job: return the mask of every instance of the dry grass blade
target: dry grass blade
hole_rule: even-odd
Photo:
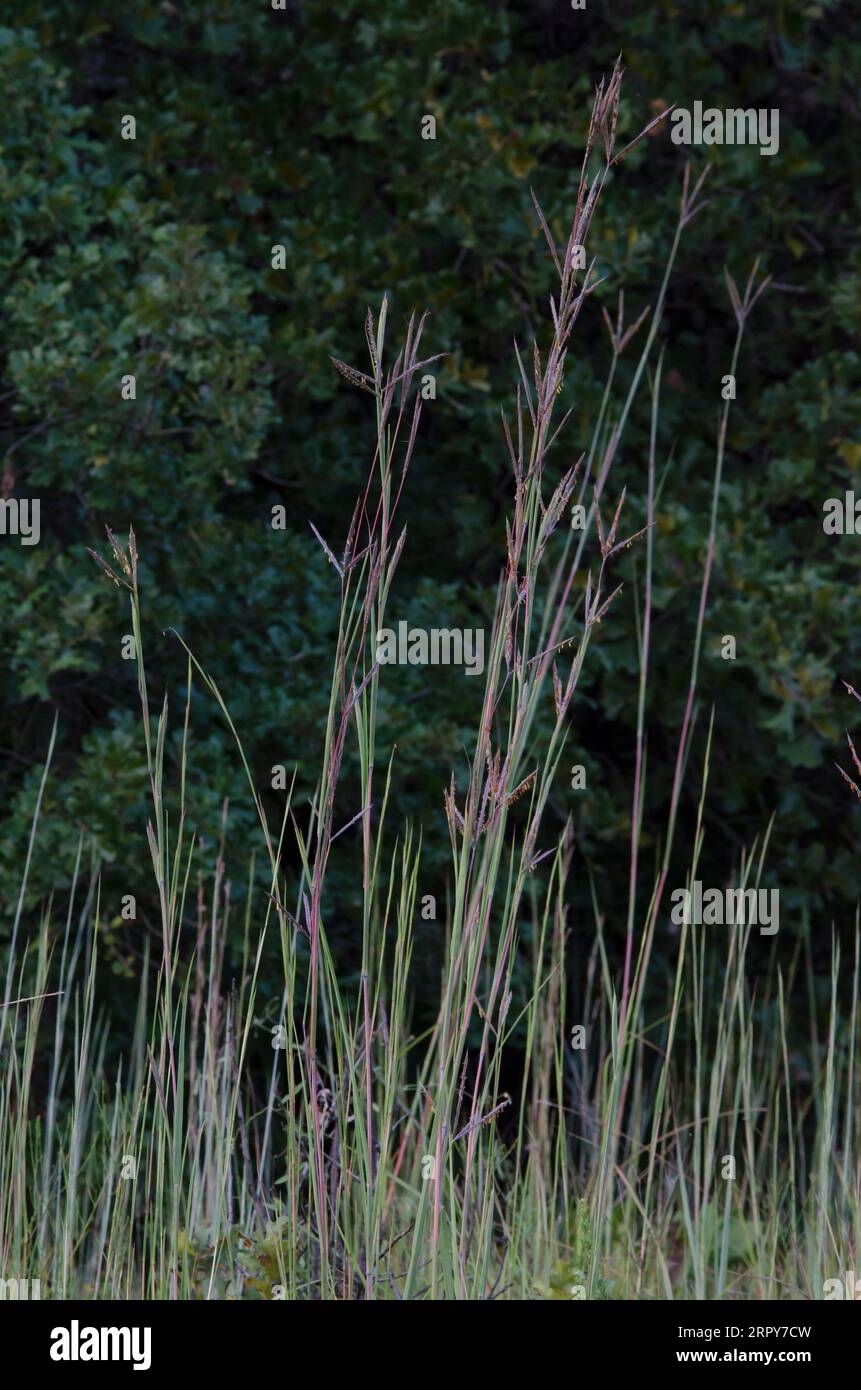
[[[675,109],[676,103],[673,104],[651,120],[629,144],[613,158],[612,163],[616,164],[624,160],[628,153],[646,136],[662,122]]]
[[[375,394],[375,387],[373,379],[366,374],[350,366],[339,359],[330,355],[330,360],[339,372],[352,384],[356,385],[372,394]]]
[[[708,200],[697,202],[701,190],[710,172],[710,166],[706,165],[702,171],[692,191],[690,191],[690,164],[686,164],[684,170],[681,203],[680,227],[684,229],[708,204]]]
[[[562,275],[562,268],[560,264],[555,243],[543,213],[537,200],[534,190],[530,187],[530,193],[534,207],[550,251],[556,271],[561,280]]]
[[[343,569],[326,542],[313,523],[309,522],[310,527],[325,553],[330,562],[343,580],[344,574]]]
[[[840,774],[858,798],[861,800],[861,790],[858,786],[839,764],[835,762],[835,766]]]
[[[89,555],[95,560],[110,579],[119,587],[131,588],[125,579],[115,573],[111,567],[98,553],[89,547],[85,547]]]

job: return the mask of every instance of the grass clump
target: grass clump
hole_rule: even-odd
[[[858,936],[849,966],[833,945],[827,1031],[822,1034],[808,938],[751,969],[751,928],[680,927],[668,977],[652,968],[674,855],[685,854],[689,882],[696,878],[714,728],[696,755],[697,680],[714,558],[730,402],[724,402],[717,438],[710,532],[667,824],[650,828],[655,857],[649,884],[643,859],[661,359],[653,360],[668,286],[685,228],[701,207],[701,183],[685,178],[663,283],[650,313],[626,330],[620,304],[609,375],[588,445],[570,466],[556,468],[565,435],[558,399],[577,318],[595,286],[594,264],[577,268],[608,177],[627,151],[615,148],[621,69],[598,88],[567,245],[560,248],[535,202],[557,278],[544,349],[516,350],[516,402],[502,429],[514,488],[473,746],[442,796],[452,856],[437,1013],[416,1032],[411,991],[422,843],[415,826],[390,832],[385,814],[395,762],[377,746],[381,672],[377,651],[407,534],[400,521],[423,405],[415,386],[426,319],[410,319],[402,347],[390,357],[386,300],[365,322],[369,370],[334,364],[374,401],[375,457],[340,554],[317,532],[340,591],[340,614],[316,791],[309,809],[286,788],[279,824],[272,824],[230,715],[230,701],[188,646],[177,785],[168,787],[169,698],[153,713],[146,673],[141,573],[134,530],[99,563],[130,600],[151,811],[145,837],[160,906],[157,947],[146,945],[132,1042],[116,1064],[95,983],[103,905],[82,837],[64,921],[47,902],[36,931],[22,930],[27,868],[13,921],[0,1026],[0,1255],[6,1276],[39,1278],[53,1296],[98,1298],[437,1299],[817,1297],[830,1274],[853,1266],[859,1234],[857,1023]],[[576,840],[573,822],[546,828],[584,664],[621,591],[613,572],[634,545],[641,561],[637,753],[624,950],[616,970],[599,902],[571,970],[571,886]],[[239,964],[229,965],[230,884],[225,858],[205,883],[188,814],[192,690],[200,683],[231,728],[260,823],[266,890],[252,861]],[[344,987],[326,935],[326,881],[340,834],[362,840],[358,988]],[[612,484],[630,413],[646,387],[651,421],[644,528],[626,527],[626,490]],[[810,1065],[802,1083],[790,1041],[788,1001],[808,989]],[[679,794],[698,759],[703,793],[686,849],[677,847]],[[274,946],[281,963],[271,1048],[260,1047],[263,972],[270,973]],[[754,268],[743,295],[729,282],[736,323],[735,372],[750,311],[763,287]],[[735,867],[734,886],[759,885],[769,851],[769,832]],[[359,760],[363,804],[345,807],[338,785],[346,756]],[[614,393],[618,363],[640,328],[640,354],[621,402]],[[539,710],[552,709],[549,738],[538,737]],[[567,525],[572,506],[583,508],[583,528]],[[507,1082],[515,1042],[518,1085]]]

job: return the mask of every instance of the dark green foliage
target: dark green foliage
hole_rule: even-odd
[[[4,324],[0,416],[5,491],[42,498],[42,543],[29,549],[0,537],[3,778],[2,897],[14,895],[53,710],[60,710],[59,750],[32,872],[32,899],[69,881],[81,826],[104,858],[107,917],[124,891],[152,898],[134,664],[120,659],[128,607],[84,552],[111,529],[138,534],[152,691],[172,690],[170,753],[177,752],[186,669],[175,626],[219,684],[265,789],[273,763],[296,766],[311,796],[335,634],[337,581],[307,522],[340,551],[372,448],[371,403],[333,372],[330,353],[365,368],[361,317],[388,290],[395,322],[428,307],[427,352],[446,352],[401,507],[410,531],[390,616],[433,625],[489,626],[511,486],[497,412],[513,395],[512,337],[528,347],[546,315],[549,264],[530,204],[531,184],[560,243],[566,239],[592,87],[621,49],[626,66],[621,133],[631,139],[665,104],[780,108],[780,154],[764,159],[751,147],[677,148],[664,128],[644,141],[610,182],[590,245],[606,278],[580,322],[562,390],[573,413],[558,468],[589,444],[610,355],[601,313],[624,287],[628,323],[655,299],[675,218],[684,158],[712,163],[710,205],[687,231],[665,314],[654,625],[645,826],[658,852],[687,685],[707,530],[717,414],[734,331],[722,267],[744,280],[757,255],[774,282],[749,325],[731,424],[686,814],[695,803],[709,709],[717,706],[704,864],[717,882],[777,812],[771,859],[789,925],[807,898],[815,921],[848,920],[855,899],[853,809],[832,765],[854,713],[837,678],[859,678],[858,540],[822,534],[822,501],[861,483],[857,128],[861,22],[848,4],[592,5],[376,0],[369,4],[209,3],[192,19],[184,5],[23,2],[17,31],[0,30],[0,285]],[[556,817],[575,811],[580,850],[594,862],[611,938],[624,913],[638,668],[636,618],[643,564],[634,551],[621,568],[626,587],[591,654],[565,762],[587,764],[588,792],[557,791]],[[383,687],[381,735],[397,747],[391,809],[423,824],[423,890],[443,895],[447,844],[441,792],[475,724],[481,692],[459,672],[395,668]],[[255,823],[233,744],[211,699],[194,689],[191,815],[216,852],[224,797],[231,799],[226,855],[240,895]],[[613,475],[628,488],[627,530],[644,522],[648,408],[641,397]],[[353,879],[346,836],[328,927],[351,965]],[[339,792],[345,822],[362,804],[354,771]],[[624,357],[613,401],[624,400],[637,342]],[[738,661],[720,660],[722,634],[737,636]],[[137,140],[120,139],[122,114],[136,115]],[[136,374],[137,400],[120,399],[123,374]],[[420,139],[423,114],[436,115],[437,140]],[[275,504],[287,506],[287,531],[269,526]],[[286,247],[287,270],[271,269],[272,245]]]

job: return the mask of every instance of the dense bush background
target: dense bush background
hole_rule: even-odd
[[[780,108],[780,154],[763,159],[753,147],[677,148],[665,128],[641,145],[610,182],[589,244],[607,278],[581,318],[564,382],[568,463],[590,440],[610,353],[601,313],[624,287],[629,321],[655,299],[676,215],[683,159],[712,164],[709,207],[686,231],[660,337],[666,348],[659,468],[668,467],[659,505],[646,830],[658,849],[687,684],[708,517],[719,392],[735,333],[722,268],[743,279],[758,255],[775,284],[756,309],[744,348],[730,433],[685,826],[694,812],[710,706],[717,712],[702,877],[720,880],[776,813],[769,865],[789,932],[809,913],[826,943],[832,921],[850,926],[857,894],[855,809],[833,766],[857,713],[838,681],[861,677],[857,539],[822,534],[822,501],[861,484],[861,363],[854,337],[861,311],[858,140],[861,14],[849,4],[601,4],[394,0],[339,4],[212,0],[204,6],[24,1],[0,39],[0,284],[4,328],[0,367],[0,434],[4,494],[42,498],[42,544],[0,539],[0,720],[3,729],[0,894],[13,901],[54,711],[59,711],[58,749],[31,875],[31,903],[69,883],[81,828],[103,863],[105,920],[116,917],[121,893],[135,892],[142,922],[154,921],[134,665],[119,657],[128,608],[84,550],[134,523],[141,555],[153,702],[171,688],[174,757],[181,726],[186,661],[165,628],[176,626],[222,688],[264,788],[272,763],[299,764],[302,796],[313,795],[316,747],[324,722],[338,593],[308,520],[339,550],[373,448],[370,403],[332,371],[329,353],[364,366],[364,309],[389,291],[393,328],[427,306],[426,350],[445,353],[402,505],[410,533],[389,615],[429,625],[489,625],[511,489],[498,420],[515,382],[511,345],[543,330],[551,273],[529,200],[532,185],[560,241],[567,235],[592,87],[622,51],[624,134],[630,138],[667,103]],[[591,650],[566,760],[588,765],[588,793],[559,788],[554,817],[575,811],[581,865],[591,863],[612,940],[623,928],[636,708],[636,557],[624,565],[625,592]],[[425,846],[422,891],[444,895],[448,850],[441,791],[470,741],[481,691],[458,671],[393,668],[384,684],[382,738],[397,747],[391,814],[421,821]],[[256,822],[232,742],[210,697],[194,692],[190,809],[214,859],[225,796],[230,800],[226,859],[240,898]],[[355,859],[343,836],[327,923],[347,972],[354,963]],[[643,396],[614,469],[614,490],[627,483],[631,524],[643,518],[648,406]],[[117,969],[134,965],[140,928],[128,925],[114,938]],[[345,821],[362,803],[349,768],[341,792]],[[721,634],[736,634],[738,661],[719,659]],[[137,402],[120,400],[120,376],[137,375]],[[288,530],[270,529],[273,504],[287,505]],[[437,140],[420,139],[422,114],[437,116]],[[272,244],[287,247],[288,270],[271,270]],[[119,138],[123,114],[136,115],[137,141]],[[624,358],[617,399],[627,387],[637,343]]]

